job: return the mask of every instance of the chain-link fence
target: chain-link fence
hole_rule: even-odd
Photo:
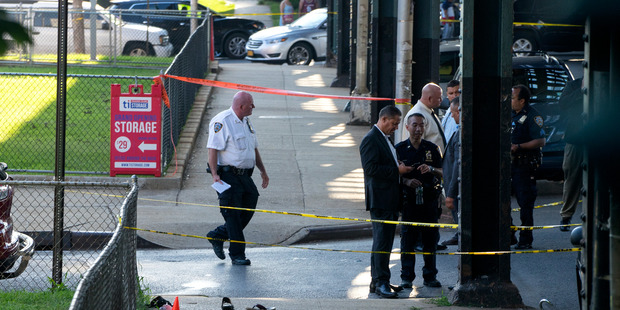
[[[0,132],[0,140],[1,160],[8,163],[12,172],[52,173],[54,168],[56,124],[56,74],[2,72],[0,76],[0,85],[3,85],[0,94],[0,112],[7,117]],[[108,174],[109,170],[110,138],[110,84],[122,84],[123,92],[127,92],[127,85],[136,83],[145,85],[144,92],[150,92],[150,86],[153,82],[152,77],[70,74],[67,78],[65,162],[66,173]],[[198,85],[172,80],[166,80],[164,85],[170,98],[171,110],[164,106],[162,118],[162,147],[163,167],[170,163],[174,155],[174,146],[177,142],[198,90]],[[204,78],[209,65],[210,23],[203,23],[192,36],[167,70],[167,74],[197,78]]]
[[[137,243],[135,230],[125,229],[124,226],[135,227],[137,223],[137,206],[138,188],[134,179],[133,186],[122,205],[121,214],[122,220],[115,230],[114,235],[93,266],[88,271],[79,285],[74,296],[70,309],[111,309],[115,308],[128,309],[135,309],[138,286],[138,280],[136,256]]]
[[[79,282],[95,262],[105,245],[119,229],[119,219],[122,211],[125,224],[135,226],[136,213],[137,185],[128,183],[61,182],[47,181],[2,181],[3,185],[8,184],[14,188],[14,194],[11,214],[14,224],[14,229],[32,237],[35,243],[36,250],[24,272],[16,278],[0,280],[0,290],[16,290],[39,291],[51,289],[53,282],[49,279],[55,279],[54,272],[54,256],[60,257],[62,283],[71,289],[75,289]],[[59,219],[55,210],[55,189],[62,185],[64,205],[62,215],[62,238],[56,238],[61,241],[54,247],[54,223]],[[121,257],[115,258],[127,265],[133,264],[135,269],[135,233],[127,231],[122,242],[126,244]],[[121,286],[117,283],[109,286]]]
[[[171,163],[174,158],[174,147],[178,142],[182,129],[185,124],[188,115],[194,103],[195,97],[200,87],[200,85],[185,82],[173,79],[165,79],[164,85],[170,100],[171,110],[164,109],[163,122],[163,132],[171,137],[170,139],[166,138],[162,139],[162,154],[164,167]],[[207,19],[197,29],[192,35],[165,73],[171,75],[195,78],[204,78],[208,72],[209,62],[211,24]]]
[[[68,63],[91,64],[135,65],[143,66],[148,65],[166,67],[170,62],[175,50],[172,44],[167,29],[135,23],[126,23],[108,11],[93,11],[81,9],[71,9],[68,13],[68,24],[67,43]],[[6,10],[11,19],[18,21],[28,29],[33,40],[33,44],[18,44],[9,40],[9,50],[7,54],[0,58],[3,62],[24,63],[55,63],[57,58],[59,17],[58,19],[58,3],[50,2],[24,6],[12,5],[2,5],[2,9]]]
[[[37,173],[52,173],[54,168],[56,124],[56,74],[0,73],[0,80],[3,86],[0,95],[0,110],[5,117],[0,134],[0,146],[1,160],[8,163],[13,172],[22,170]],[[136,82],[147,85],[152,84],[152,77],[141,77],[89,75],[68,75],[66,103],[67,111],[65,150],[65,165],[67,173],[80,172],[94,174],[98,173],[103,174],[109,172],[110,128],[110,85],[116,83],[125,86]],[[145,92],[150,92],[150,87],[145,87]]]

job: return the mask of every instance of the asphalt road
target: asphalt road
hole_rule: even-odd
[[[328,241],[297,245],[293,248],[277,247],[252,247],[247,250],[247,256],[253,261],[251,266],[232,266],[230,260],[218,260],[210,249],[190,250],[142,250],[138,252],[139,273],[154,295],[196,295],[238,298],[325,299],[375,299],[376,295],[367,293],[370,279],[369,254],[353,251],[369,251],[371,243],[370,238],[340,241]],[[574,268],[577,252],[521,254],[511,256],[511,279],[519,289],[525,305],[536,307],[541,299],[548,299],[559,309],[578,309]],[[401,298],[412,298],[439,297],[457,283],[459,257],[454,255],[438,256],[438,279],[444,286],[440,289],[425,288],[419,276],[414,282],[416,288],[399,293]],[[569,233],[553,229],[534,231],[534,250],[570,248]],[[559,221],[559,206],[550,206],[535,210],[535,225],[556,225]],[[392,282],[399,285],[399,255],[392,255]],[[562,198],[557,195],[539,197],[537,205],[557,201]],[[441,231],[442,240],[451,237],[452,231],[446,229]],[[341,250],[349,250],[354,252],[341,252],[305,249],[306,248]],[[421,273],[421,257],[417,262],[417,272]],[[399,238],[394,243],[394,251],[399,250]],[[517,213],[513,212],[515,223],[519,222]],[[259,241],[260,236],[252,236],[251,241]],[[457,247],[451,246],[449,250],[454,251]]]

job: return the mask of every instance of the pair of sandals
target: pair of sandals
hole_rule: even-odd
[[[224,310],[234,310],[234,307],[229,297],[223,297],[222,302],[221,309]],[[251,308],[247,307],[246,310],[276,310],[276,308],[274,307],[267,308],[260,304],[257,304]]]

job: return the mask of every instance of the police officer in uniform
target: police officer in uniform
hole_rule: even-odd
[[[228,183],[230,188],[218,194],[220,205],[241,208],[256,209],[259,193],[251,177],[255,166],[260,170],[262,181],[262,188],[266,188],[270,182],[257,147],[257,141],[254,130],[248,118],[255,107],[252,96],[246,92],[240,91],[234,95],[231,108],[216,115],[209,124],[209,133],[207,145],[208,151],[208,164],[214,183]],[[250,221],[254,212],[221,208],[221,213],[226,223],[207,233],[217,258],[225,259],[223,248],[223,240],[245,241],[243,231]],[[250,265],[251,261],[245,257],[245,243],[230,242],[229,255],[234,265]]]
[[[436,223],[441,211],[438,204],[438,199],[441,191],[440,180],[442,176],[442,160],[440,151],[438,146],[431,142],[423,139],[426,119],[421,113],[412,113],[406,121],[406,128],[410,135],[409,139],[402,141],[395,146],[398,159],[406,165],[415,168],[410,172],[402,175],[402,180],[404,201],[402,213],[402,220],[415,222]],[[401,225],[401,252],[414,252],[417,237],[421,236],[423,252],[435,252],[437,248],[437,242],[439,234],[438,228],[421,227],[406,225]],[[401,254],[401,287],[410,288],[415,277],[415,255],[409,254]],[[424,263],[423,270],[424,285],[431,287],[442,287],[436,276],[437,272],[435,255],[429,255],[423,255]]]
[[[530,91],[525,85],[517,85],[512,88],[512,96],[511,100],[512,112],[511,156],[512,162],[511,166],[512,184],[512,189],[520,208],[520,217],[522,226],[534,226],[533,211],[537,193],[535,173],[542,160],[541,148],[545,145],[545,133],[543,127],[543,119],[539,112],[529,105],[530,97]],[[531,249],[533,238],[531,230],[521,230],[517,241],[513,231],[513,239],[512,244],[517,244],[515,249]]]

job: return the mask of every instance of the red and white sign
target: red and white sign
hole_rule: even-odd
[[[143,93],[143,85],[129,85],[130,93],[121,93],[121,84],[111,84],[111,121],[110,160],[110,177],[119,174],[132,174],[161,176],[161,85],[152,85],[150,94]]]

